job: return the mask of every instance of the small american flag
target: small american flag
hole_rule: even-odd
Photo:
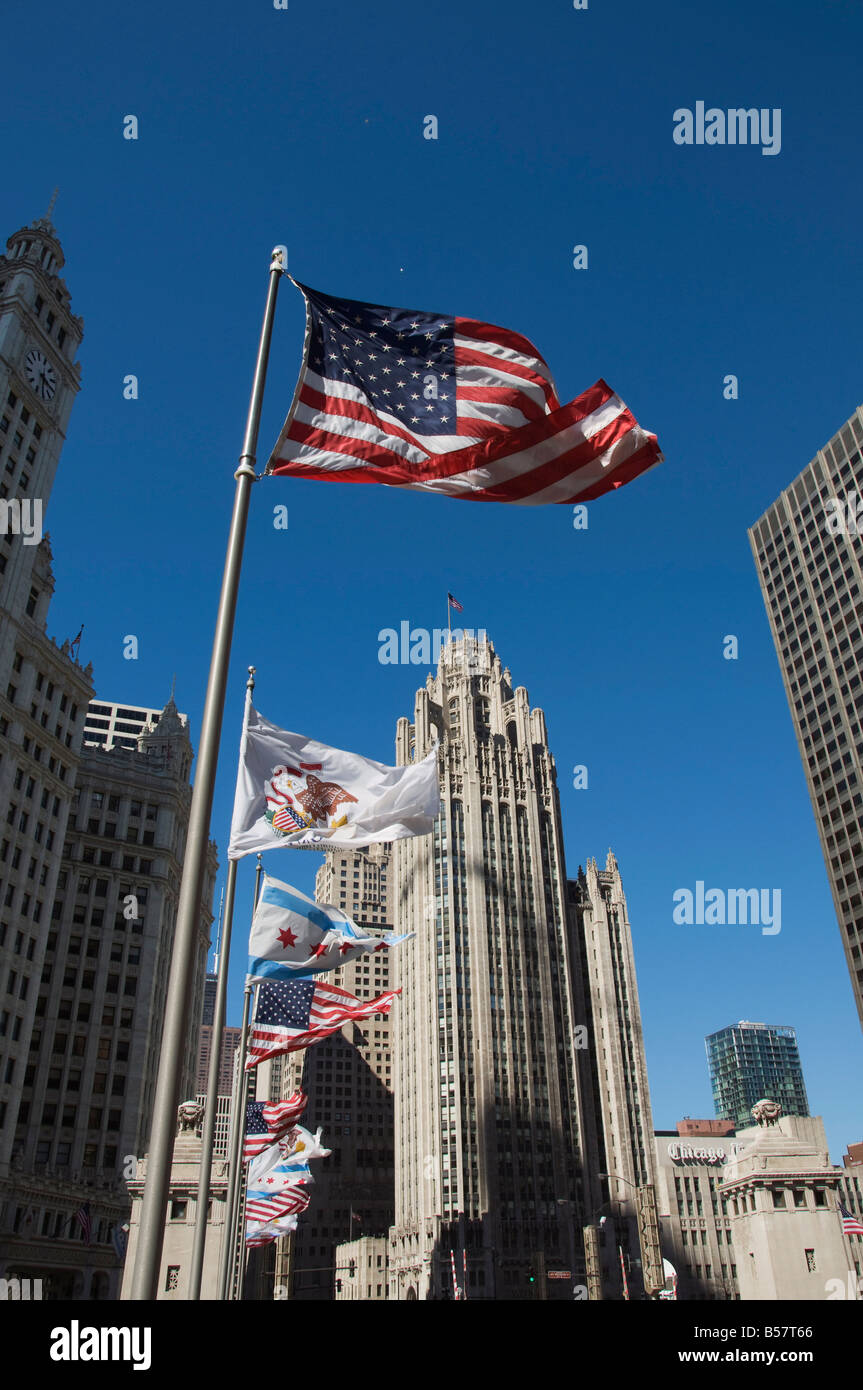
[[[273,824],[275,828],[285,831],[302,830],[308,823],[302,820],[286,805],[282,805],[275,813],[273,817]]]
[[[533,505],[591,500],[638,476],[662,459],[656,436],[643,430],[620,398],[602,379],[567,405],[560,405],[550,370],[531,342],[521,334],[479,321],[329,297],[300,284],[306,303],[306,340],[300,376],[288,417],[265,471],[327,481],[387,484],[465,499]]]
[[[448,593],[448,603],[455,611],[460,613],[463,612],[463,605],[450,593]]]
[[[848,1235],[854,1234],[863,1235],[863,1225],[858,1218],[851,1213],[844,1205],[840,1203],[839,1210],[842,1222],[843,1232]]]
[[[92,1227],[90,1202],[85,1202],[74,1214],[72,1219],[78,1222],[83,1232],[85,1245],[87,1246],[91,1245]]]
[[[246,1108],[246,1127],[243,1152],[243,1161],[248,1162],[285,1135],[293,1126],[306,1108],[308,1097],[301,1091],[296,1091],[286,1100],[277,1103],[249,1102]]]
[[[339,1030],[346,1021],[389,1012],[393,1000],[401,990],[387,992],[365,1002],[338,987],[313,980],[291,980],[283,982],[265,981],[259,988],[255,1019],[249,1035],[249,1053],[244,1067],[249,1070],[267,1058],[304,1048]]]

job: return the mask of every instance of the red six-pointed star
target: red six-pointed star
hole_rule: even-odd
[[[279,930],[279,937],[283,946],[286,947],[292,946],[296,944],[297,936],[288,928]]]

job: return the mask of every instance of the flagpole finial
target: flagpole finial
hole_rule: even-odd
[[[247,685],[247,690],[253,691],[255,687],[255,677],[256,669],[253,665],[247,668],[249,673],[246,685]]]
[[[287,247],[282,244],[273,247],[271,254],[270,272],[277,270],[283,273],[287,273]]]

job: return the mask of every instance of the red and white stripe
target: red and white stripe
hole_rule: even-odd
[[[374,483],[441,494],[465,500],[510,502],[523,505],[560,504],[591,500],[645,472],[662,459],[656,436],[642,429],[622,400],[601,380],[564,407],[559,403],[548,366],[527,339],[508,330],[466,319],[455,319],[456,421],[453,435],[426,435],[412,430],[403,418],[376,409],[358,386],[319,375],[304,362],[295,400],[266,472],[327,481]]]
[[[390,991],[364,1003],[351,994],[334,986],[317,984],[310,1012],[310,1028],[302,1031],[280,1026],[254,1023],[249,1035],[249,1050],[244,1069],[249,1070],[267,1058],[307,1047],[337,1031],[348,1021],[390,1012],[393,999],[402,991]]]

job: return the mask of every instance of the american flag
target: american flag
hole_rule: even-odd
[[[287,1100],[271,1104],[256,1101],[248,1103],[246,1109],[246,1127],[243,1152],[243,1161],[248,1162],[287,1133],[294,1125],[306,1108],[308,1097],[301,1091],[296,1091]]]
[[[267,1058],[304,1048],[339,1030],[346,1021],[389,1012],[393,1000],[401,990],[389,991],[365,1003],[343,989],[314,980],[291,980],[286,982],[266,981],[260,985],[254,1022],[249,1035],[249,1053],[245,1065],[247,1071]]]
[[[77,1220],[83,1232],[85,1246],[91,1245],[92,1230],[90,1202],[84,1202],[76,1211],[73,1216],[72,1220]]]
[[[463,605],[449,592],[447,596],[449,605],[457,612],[463,612]]]
[[[248,1220],[264,1222],[269,1222],[281,1216],[303,1212],[308,1208],[311,1199],[301,1179],[282,1186],[272,1193],[254,1192],[247,1195],[245,1213]]]
[[[299,818],[287,805],[282,805],[275,813],[273,817],[273,824],[276,828],[287,832],[291,831],[304,829],[307,823]]]
[[[863,1235],[863,1225],[858,1218],[851,1213],[844,1205],[840,1203],[839,1208],[842,1224],[843,1232],[848,1235],[854,1234]]]
[[[248,1248],[265,1245],[281,1237],[289,1235],[295,1231],[297,1226],[297,1215],[284,1215],[265,1223],[253,1222],[247,1222],[245,1243]]]
[[[306,340],[300,376],[287,420],[266,469],[267,473],[341,482],[379,483],[466,499],[537,505],[591,500],[634,478],[661,460],[657,438],[642,429],[621,400],[602,379],[567,405],[560,405],[550,370],[531,342],[521,334],[479,321],[333,298],[298,284],[306,300]]]

